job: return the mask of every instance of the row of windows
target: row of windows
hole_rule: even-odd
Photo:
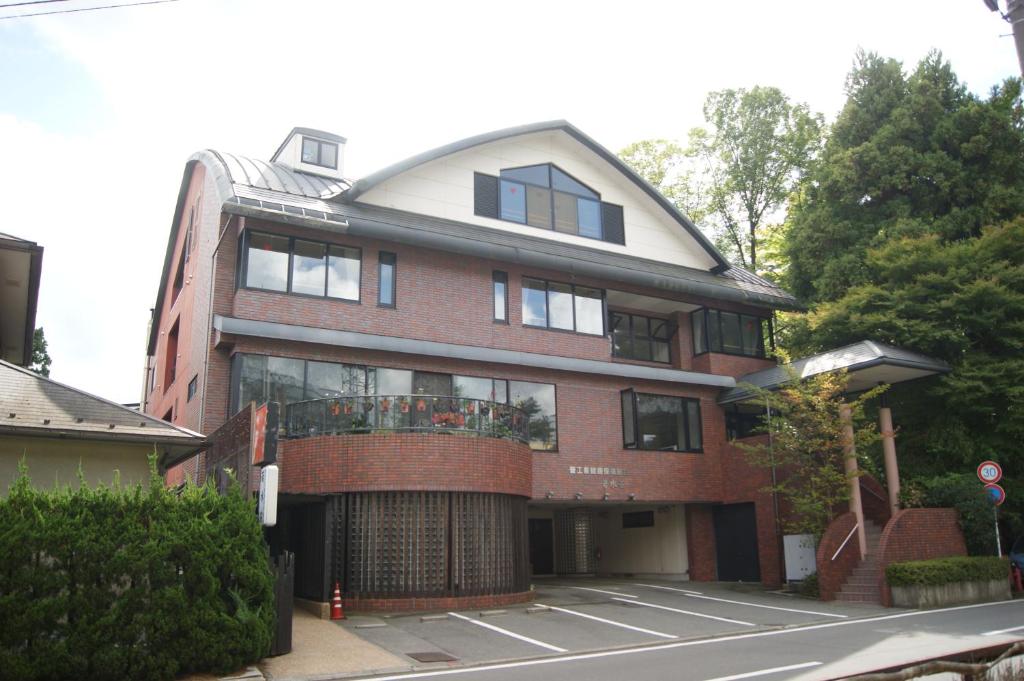
[[[257,232],[247,232],[244,237],[241,281],[244,287],[359,302],[360,298],[361,264],[361,249]],[[381,306],[395,307],[396,301],[395,289],[397,262],[396,254],[381,251],[379,255],[378,302]]]
[[[553,450],[557,448],[557,427],[555,387],[549,384],[347,364],[238,353],[232,357],[231,414],[252,401],[259,403],[271,400],[285,405],[306,400],[358,395],[412,395],[455,396],[514,405],[524,410],[529,418],[530,445],[535,450]]]
[[[550,230],[598,239],[603,239],[601,216],[600,195],[551,164],[500,170],[499,215],[500,219]]]
[[[605,291],[597,288],[523,277],[521,304],[523,325],[602,336],[610,330],[614,357],[666,363],[671,362],[670,343],[674,330],[669,320],[619,312],[606,312]],[[361,249],[257,232],[247,232],[244,237],[241,280],[245,287],[351,301],[360,301]],[[768,320],[751,315],[701,308],[691,314],[695,354],[713,352],[760,357],[765,357],[765,339],[771,332]],[[385,307],[396,307],[397,255],[381,250],[378,260],[378,305]],[[508,324],[508,274],[496,270],[493,274],[493,319]]]

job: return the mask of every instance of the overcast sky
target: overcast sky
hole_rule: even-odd
[[[345,174],[358,177],[420,151],[481,132],[541,120],[565,118],[612,150],[649,137],[684,138],[689,128],[702,123],[701,106],[708,90],[772,84],[832,119],[844,102],[843,83],[858,46],[914,65],[933,47],[941,50],[970,89],[981,94],[1018,71],[1010,28],[978,0],[921,0],[670,2],[356,2],[181,0],[173,3],[0,21],[0,229],[45,247],[37,325],[45,327],[56,379],[119,402],[139,401],[149,310],[154,305],[174,204],[187,156],[207,147],[268,159],[293,125],[315,127],[348,137]],[[0,15],[111,4],[130,0],[76,0],[0,10]]]

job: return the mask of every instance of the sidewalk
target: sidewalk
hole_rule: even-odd
[[[259,665],[267,679],[275,681],[293,681],[335,677],[345,674],[408,667],[408,662],[399,658],[328,620],[322,620],[303,610],[295,609],[293,617],[292,652],[282,656],[266,658]]]

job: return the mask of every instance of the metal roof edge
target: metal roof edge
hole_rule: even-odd
[[[728,388],[736,385],[734,377],[663,368],[581,359],[559,356],[396,337],[261,321],[214,315],[214,328],[221,333],[293,341],[429,356],[550,369],[572,372],[615,376],[645,380],[653,380]]]

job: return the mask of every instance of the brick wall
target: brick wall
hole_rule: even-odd
[[[833,600],[852,571],[860,561],[858,540],[855,533],[851,538],[851,532],[857,523],[854,512],[846,512],[833,520],[824,533],[819,543],[816,555],[817,570],[821,600],[826,601]],[[832,559],[841,546],[842,551]]]
[[[714,531],[712,509],[710,505],[702,504],[691,504],[686,506],[686,521],[687,545],[689,560],[689,578],[694,581],[714,581],[717,575]]]
[[[957,510],[950,508],[916,508],[900,510],[885,527],[879,543],[878,578],[883,603],[887,608],[892,606],[891,591],[885,577],[885,569],[890,563],[967,555],[965,540],[959,525]]]
[[[531,452],[526,445],[512,440],[438,433],[374,433],[349,435],[329,435],[282,441],[279,445],[279,463],[281,467],[280,492],[299,494],[323,494],[359,491],[469,491],[531,496]]]
[[[356,613],[363,612],[387,612],[391,613],[442,610],[485,609],[530,602],[534,597],[533,591],[519,593],[476,596],[447,597],[391,598],[356,598],[348,597],[343,599],[343,609]]]
[[[892,515],[888,500],[888,493],[886,489],[879,481],[869,474],[864,474],[858,479],[861,487],[862,506],[865,518],[882,527],[888,522]]]

